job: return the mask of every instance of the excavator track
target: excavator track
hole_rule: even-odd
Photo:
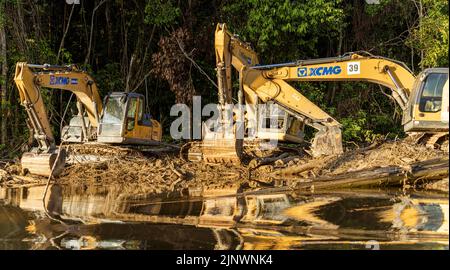
[[[409,142],[410,144],[414,144],[423,145],[430,149],[438,149],[442,151],[448,152],[449,150],[448,143],[449,145],[449,133],[447,132],[430,133],[422,132],[413,132],[408,134],[408,136],[405,140]]]
[[[141,152],[137,150],[125,147],[96,143],[87,143],[83,144],[71,144],[67,145],[67,156],[66,163],[69,164],[91,162],[105,161],[114,158],[134,157],[138,157],[143,156]]]
[[[142,155],[138,150],[127,147],[111,145],[98,143],[85,143],[83,144],[71,144],[67,145],[67,150],[69,154],[93,154],[107,156],[123,157],[126,156],[140,156]]]
[[[237,165],[242,163],[242,159],[246,156],[255,157],[265,157],[273,155],[275,153],[288,150],[293,151],[293,149],[289,149],[281,145],[275,147],[268,145],[267,141],[263,140],[244,140],[242,147],[241,145],[242,150],[240,155],[233,149],[237,149],[233,146],[226,148],[222,143],[221,147],[217,147],[217,145],[206,145],[201,141],[197,141],[189,142],[183,145],[180,150],[180,158],[193,162],[221,163],[230,164],[235,164]]]
[[[440,132],[436,133],[417,133],[410,135],[411,137],[414,141],[414,143],[419,144],[426,145],[427,148],[434,149],[439,149],[443,151],[448,152],[449,150],[449,133],[447,132]]]
[[[220,140],[207,140],[200,142],[190,142],[184,145],[183,146],[180,151],[180,157],[186,160],[193,161],[193,162],[218,163],[226,164],[237,165],[241,164],[242,148],[242,140],[229,140],[224,139]]]

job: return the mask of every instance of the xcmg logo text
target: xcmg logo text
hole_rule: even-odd
[[[65,85],[74,84],[78,84],[78,79],[74,78],[65,77],[61,77],[52,75],[50,77],[50,85]]]
[[[336,75],[341,74],[342,70],[340,66],[331,66],[329,67],[323,67],[309,68],[309,72],[308,73],[308,68],[304,67],[299,67],[297,71],[297,73],[298,77],[317,76],[332,75]]]

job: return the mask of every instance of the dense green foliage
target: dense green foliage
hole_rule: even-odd
[[[161,121],[167,134],[170,123],[169,109],[176,102],[190,103],[193,93],[202,95],[204,103],[216,101],[216,89],[211,80],[215,81],[213,37],[216,22],[225,22],[233,32],[252,44],[264,63],[278,63],[311,58],[337,56],[349,51],[363,50],[405,62],[416,74],[425,67],[448,66],[448,0],[380,0],[380,4],[370,5],[363,0],[332,0],[300,1],[286,0],[277,1],[265,0],[192,0],[188,1],[140,0],[131,1],[117,0],[81,0],[81,5],[69,5],[62,1],[0,0],[0,27],[6,31],[6,57],[0,56],[0,62],[5,62],[7,67],[0,75],[2,122],[7,123],[6,129],[1,129],[0,156],[18,152],[27,141],[28,136],[25,112],[19,105],[19,98],[13,82],[14,66],[17,61],[60,64],[74,63],[90,71],[96,80],[102,96],[111,91],[136,91],[149,97],[148,108],[154,117]],[[381,136],[402,136],[401,113],[394,102],[385,95],[391,91],[377,85],[362,83],[296,83],[295,87],[343,124],[344,140],[363,144]],[[58,134],[62,115],[71,94],[47,91],[45,97],[55,134]]]
[[[409,35],[407,45],[418,50],[423,50],[424,54],[421,63],[423,67],[448,66],[448,56],[449,34],[449,26],[448,1],[444,0],[424,0],[422,4],[422,8],[425,15],[419,22],[418,27],[414,28],[410,36]]]
[[[328,0],[308,1],[294,1],[286,0],[282,1],[260,0],[251,0],[247,1],[232,1],[224,6],[224,11],[232,17],[236,16],[237,26],[242,35],[252,42],[257,48],[263,58],[271,59],[269,61],[284,61],[288,57],[317,57],[317,47],[321,38],[327,37],[331,38],[335,37],[342,25],[344,17],[344,11],[340,6],[341,0],[327,1]],[[248,18],[246,21],[241,19],[240,15],[243,10],[248,10]],[[297,50],[298,54],[293,55]],[[285,42],[290,40],[295,42]]]

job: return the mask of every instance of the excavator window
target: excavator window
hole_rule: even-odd
[[[102,121],[105,124],[116,124],[121,125],[124,114],[124,106],[119,97],[109,97],[105,106],[104,113],[104,115]]]
[[[129,99],[129,104],[127,114],[127,129],[128,131],[132,131],[134,129],[135,125],[135,119],[138,103],[137,98],[135,97],[133,97]]]
[[[138,123],[141,124],[143,119],[143,98],[139,98],[138,111]]]
[[[442,96],[443,88],[445,83],[448,79],[448,74],[442,73],[431,73],[426,77],[422,91],[419,104],[419,110],[422,112],[438,112],[441,110],[442,100]]]

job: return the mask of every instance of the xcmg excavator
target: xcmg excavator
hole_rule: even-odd
[[[230,121],[222,112],[219,116],[219,128],[213,131],[203,126],[203,141],[188,149],[188,159],[193,160],[201,160],[212,163],[220,162],[239,163],[242,157],[244,141],[275,139],[282,141],[298,143],[303,141],[303,131],[305,126],[310,126],[317,130],[311,146],[312,156],[339,154],[343,152],[340,124],[333,118],[295,89],[287,82],[324,81],[360,81],[376,83],[392,90],[391,94],[403,111],[402,123],[406,132],[422,132],[430,146],[448,139],[449,108],[448,103],[448,68],[436,68],[426,69],[416,77],[404,63],[364,52],[348,53],[338,57],[304,60],[288,63],[269,65],[260,65],[257,54],[250,46],[228,31],[225,24],[218,24],[215,33],[215,46],[218,83],[219,111],[223,112],[226,106],[232,103],[232,84],[231,75],[233,67],[239,72],[238,103],[249,105],[275,103],[283,110],[277,115],[279,124],[274,128],[261,125],[267,116],[267,110],[259,111],[257,106],[246,107],[245,118],[245,130],[251,124],[256,131],[256,137],[243,139],[236,137],[237,128],[235,122],[231,124],[235,126],[231,133],[220,127],[229,125]]]
[[[20,61],[16,66],[14,81],[19,92],[21,103],[25,108],[29,118],[34,136],[38,143],[37,147],[32,148],[30,152],[24,153],[21,159],[22,169],[34,174],[46,176],[60,174],[65,164],[66,152],[56,146],[54,137],[41,91],[41,87],[72,92],[76,97],[78,114],[71,119],[68,126],[63,127],[61,133],[62,142],[77,143],[95,142],[122,145],[153,145],[161,142],[162,130],[159,122],[151,118],[149,114],[144,113],[144,96],[136,93],[114,92],[107,95],[102,103],[95,81],[89,74],[72,65],[68,66],[42,65],[28,64]]]

